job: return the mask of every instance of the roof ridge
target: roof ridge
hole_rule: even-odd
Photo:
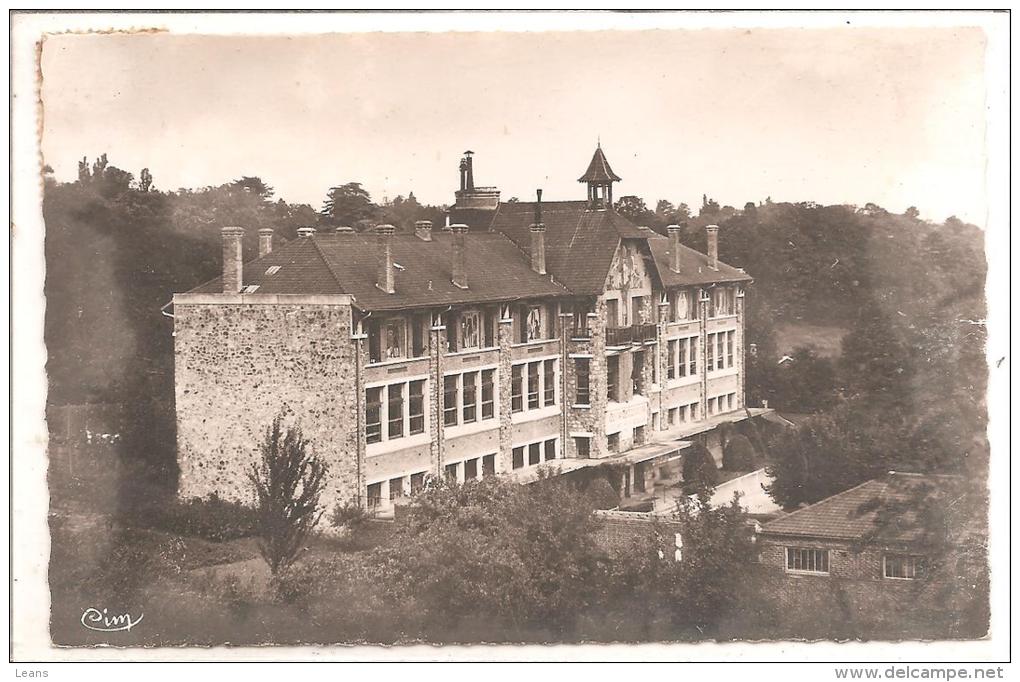
[[[517,249],[523,256],[530,268],[530,254],[519,245],[502,232],[497,230],[489,230],[488,233],[495,235],[504,240]],[[552,272],[547,272],[546,274],[552,283],[558,286],[569,294],[574,294],[574,292],[556,279]]]
[[[342,283],[337,273],[332,266],[332,265],[326,257],[318,243],[314,235],[309,238],[313,246],[314,250],[342,292],[349,293]]]
[[[767,529],[768,526],[780,521],[785,521],[796,515],[814,508],[824,503],[848,494],[872,482],[878,482],[878,479],[870,479],[853,487],[824,498],[806,506],[789,513],[765,524],[762,529]]]

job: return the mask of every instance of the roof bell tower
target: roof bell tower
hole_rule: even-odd
[[[577,181],[587,184],[588,192],[588,205],[591,210],[604,210],[612,207],[613,203],[612,192],[612,183],[622,180],[612,170],[602,150],[599,142],[592,159],[585,173]]]

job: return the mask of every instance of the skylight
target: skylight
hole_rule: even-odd
[[[246,294],[250,294],[255,293],[259,289],[259,285],[247,285],[242,289],[242,293]]]
[[[268,275],[267,276],[276,274],[281,268],[281,266],[277,265],[273,265],[275,266],[271,266],[266,270],[265,275]]]

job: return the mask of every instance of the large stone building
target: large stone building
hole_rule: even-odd
[[[612,185],[619,180],[599,147],[581,181],[588,189],[584,200],[502,203],[497,188],[475,186],[471,152],[461,162],[460,186],[446,229],[421,220],[413,233],[397,234],[392,226],[380,225],[370,235],[343,228],[327,234],[303,227],[297,239],[274,249],[270,230],[260,232],[260,258],[242,265],[239,228],[223,228],[223,276],[174,299],[178,444],[181,495],[249,499],[245,474],[268,424],[280,413],[301,426],[315,450],[330,465],[329,501],[354,501],[386,513],[395,501],[420,489],[431,475],[459,481],[498,473],[533,481],[541,465],[563,473],[609,461],[620,464],[622,494],[640,493],[669,472],[695,438],[702,438],[719,457],[717,426],[757,413],[744,406],[744,291],[749,275],[717,260],[717,228],[709,225],[707,255],[680,245],[680,227],[670,226],[668,237],[632,223],[612,209]]]

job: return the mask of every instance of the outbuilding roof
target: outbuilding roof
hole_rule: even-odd
[[[764,525],[761,530],[762,534],[824,539],[853,540],[876,539],[889,541],[908,542],[919,540],[924,532],[921,515],[922,507],[931,502],[931,495],[940,495],[946,478],[952,477],[892,472],[882,478],[871,480],[781,517]]]

